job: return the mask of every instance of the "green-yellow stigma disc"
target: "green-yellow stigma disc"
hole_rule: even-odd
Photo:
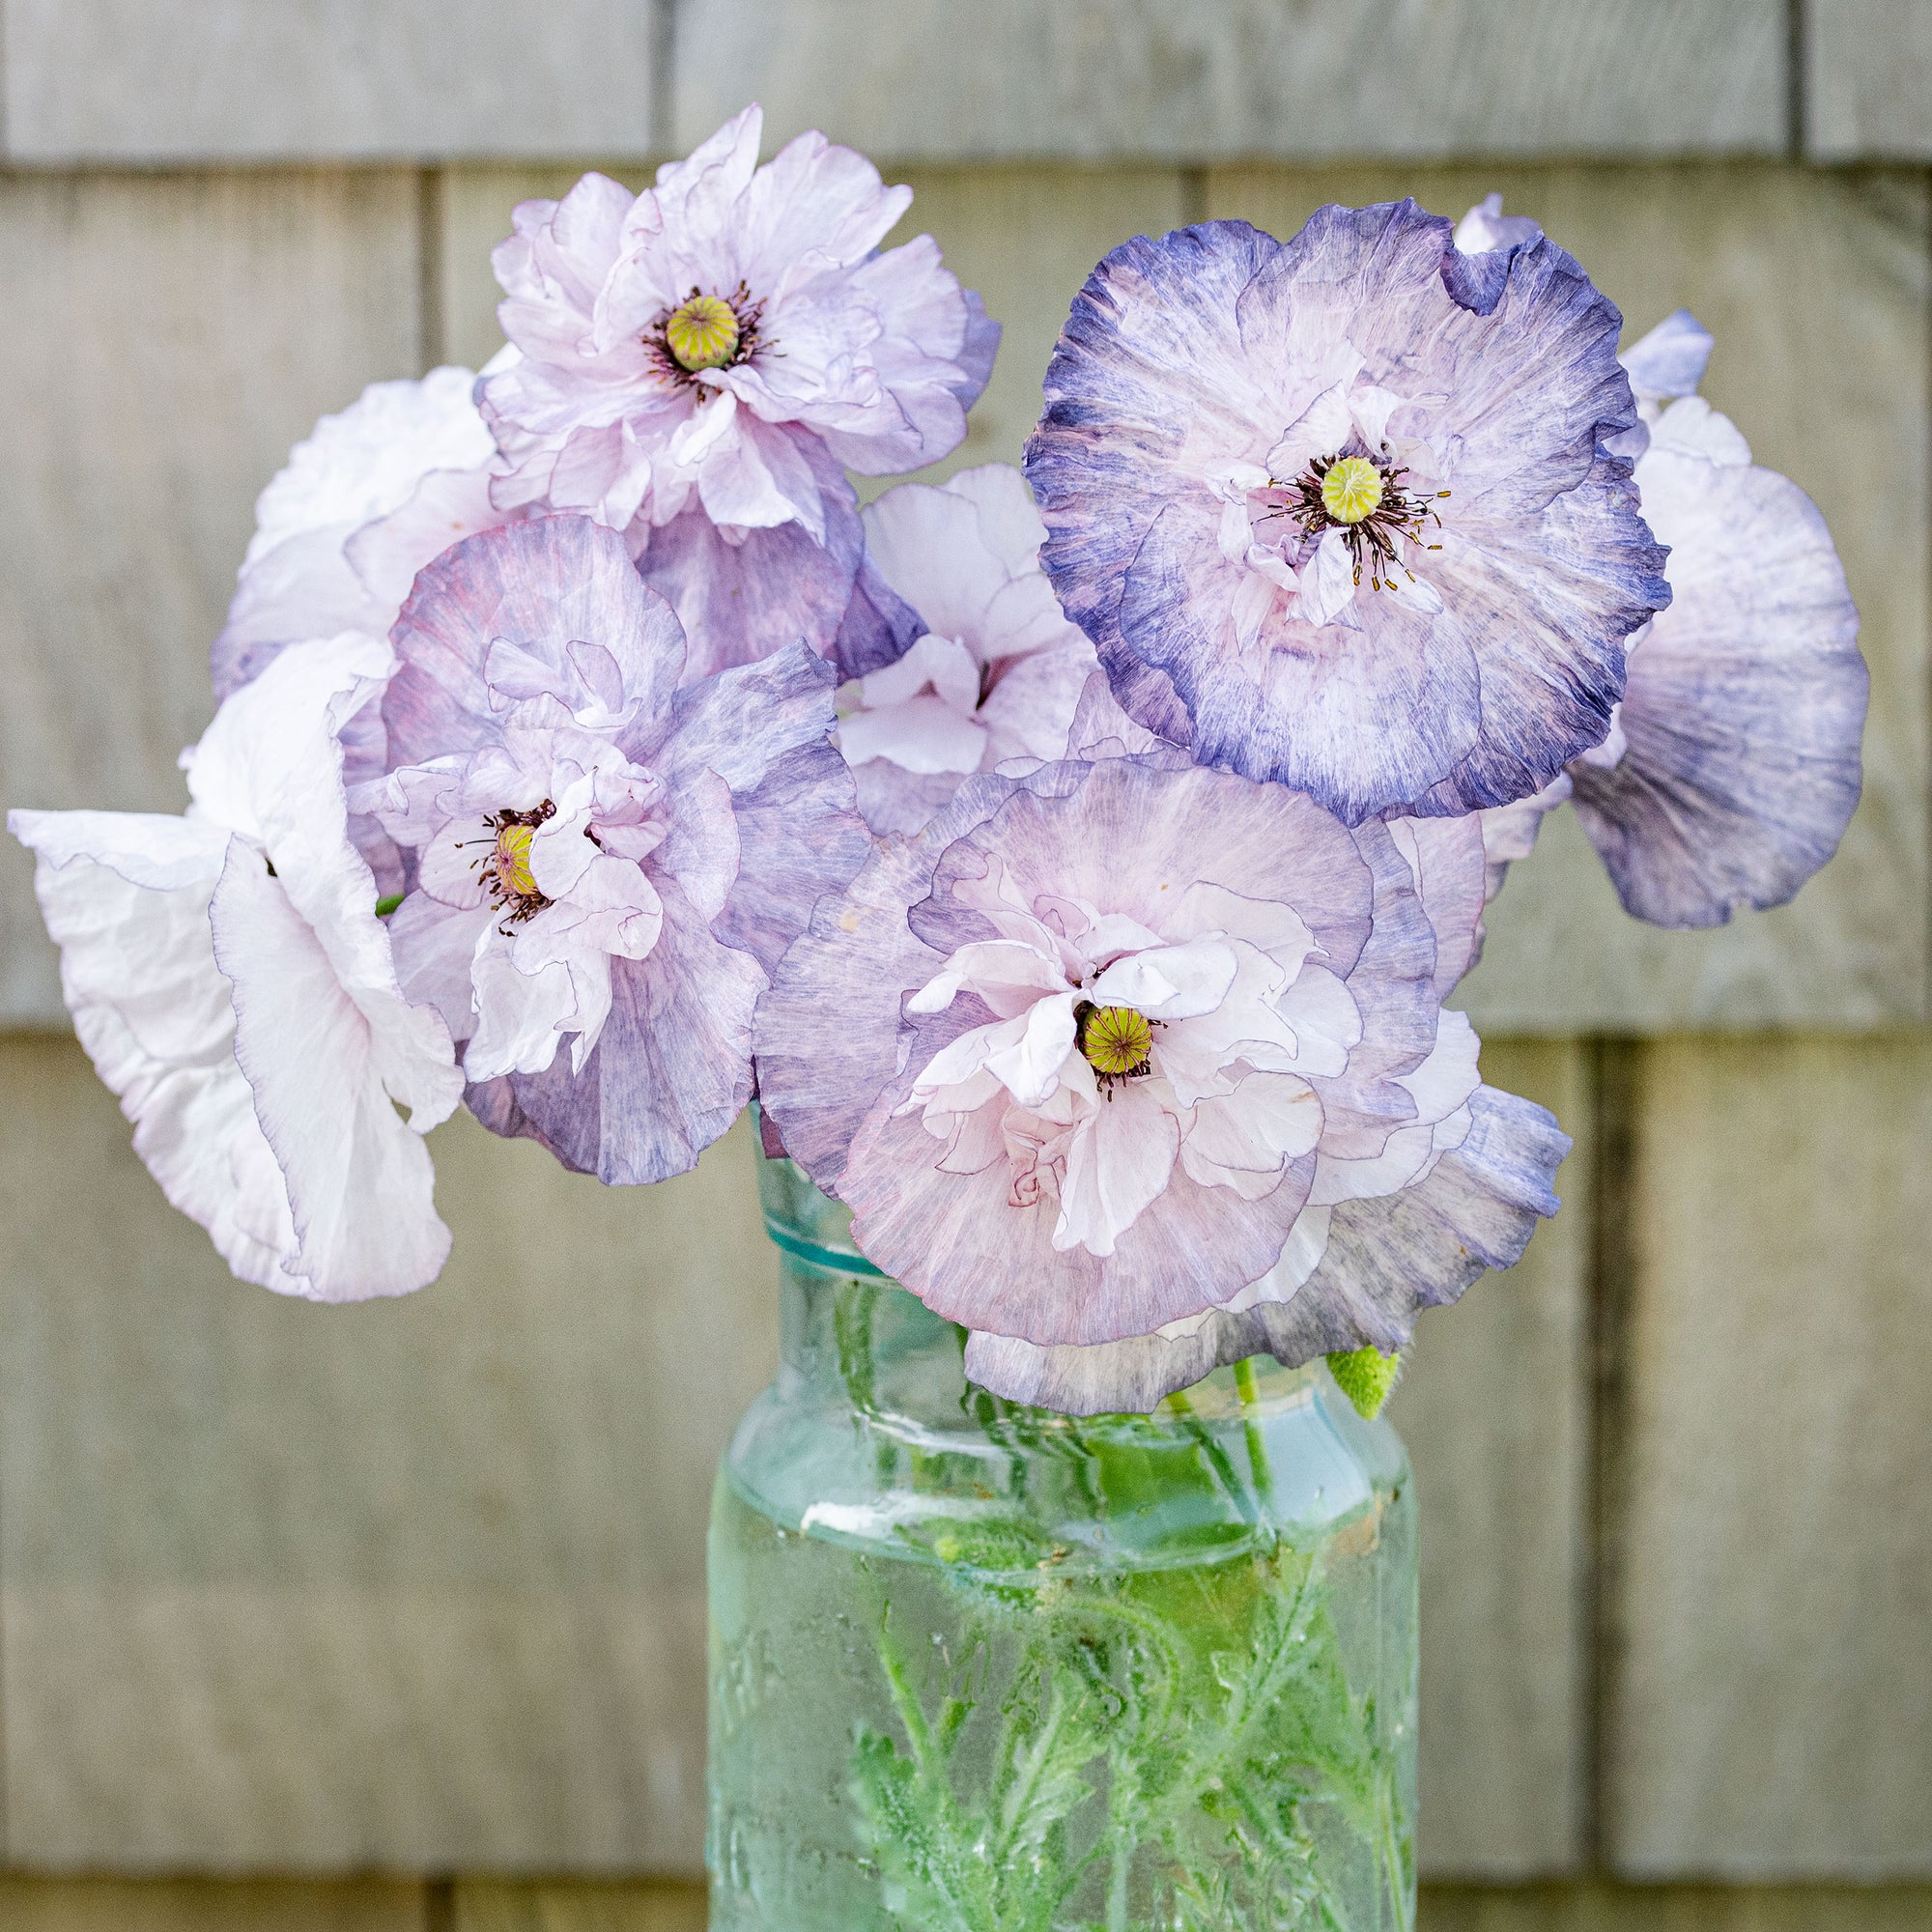
[[[1363,457],[1347,457],[1333,463],[1322,479],[1321,495],[1323,508],[1338,523],[1351,525],[1360,523],[1376,511],[1383,500],[1384,485],[1381,474],[1373,463]]]
[[[737,315],[726,301],[715,296],[695,295],[670,313],[665,324],[665,342],[678,364],[687,371],[694,372],[723,367],[730,362],[738,347],[740,332]]]
[[[1129,1008],[1111,1007],[1096,1009],[1087,1016],[1080,1048],[1095,1071],[1105,1076],[1125,1077],[1142,1067],[1148,1060],[1152,1042],[1151,1025],[1141,1013]]]
[[[511,896],[523,898],[542,896],[529,866],[529,856],[535,829],[528,825],[511,823],[500,828],[496,840],[495,867],[497,879],[503,892]]]

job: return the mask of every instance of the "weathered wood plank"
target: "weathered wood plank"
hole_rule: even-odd
[[[1471,1887],[1423,1887],[1418,1918],[1419,1932],[1920,1932],[1932,1919],[1932,1889],[1920,1887],[1796,1886],[1787,1887],[1633,1886],[1587,1882],[1561,1886],[1535,1886],[1498,1889]]]
[[[543,156],[592,151],[649,152],[652,92],[652,0],[551,0],[542,8],[469,0],[457,11],[427,0],[10,0],[4,22],[6,154],[35,163],[349,159]]]
[[[1585,1509],[1590,1435],[1585,1343],[1590,1210],[1590,1100],[1585,1049],[1578,1043],[1486,1042],[1483,1077],[1549,1106],[1578,1144],[1557,1177],[1563,1210],[1537,1232],[1518,1267],[1479,1281],[1456,1308],[1427,1315],[1389,1413],[1411,1449],[1422,1510],[1421,1868],[1426,1876],[1520,1877],[1573,1869],[1582,1854],[1586,1619],[1580,1589],[1589,1549]]]
[[[1043,377],[1073,297],[1099,255],[1129,235],[1163,232],[1184,218],[1183,180],[1175,169],[1119,167],[1107,169],[918,169],[894,171],[916,190],[912,208],[889,240],[895,243],[928,231],[939,242],[948,267],[980,295],[1005,330],[991,384],[970,415],[967,439],[952,456],[919,475],[934,482],[961,468],[992,461],[1015,463],[1040,412]],[[862,480],[862,495],[874,496],[898,478]]]
[[[1915,0],[1808,0],[1804,8],[1805,137],[1807,153],[1819,159],[1922,157],[1932,154],[1932,12]]]
[[[695,1886],[573,1883],[516,1885],[468,1879],[456,1885],[454,1932],[703,1932],[708,1918],[704,1889]]]
[[[1784,147],[1784,10],[1777,0],[1213,0],[1179,9],[1154,0],[1077,0],[1049,8],[1009,0],[965,9],[931,0],[710,0],[677,9],[671,146],[692,146],[751,98],[763,99],[774,139],[815,126],[878,155],[935,161],[1053,157],[1201,160],[1232,157],[1527,152],[1606,154],[1778,152]]]
[[[425,1890],[420,1881],[370,1879],[307,1883],[293,1880],[43,1879],[0,1875],[0,1920],[13,1932],[425,1932]]]
[[[1904,1877],[1932,1875],[1932,1490],[1925,1481],[1926,1388],[1932,1378],[1924,1230],[1932,1219],[1932,1039],[1920,1033],[1869,1039],[1669,1040],[1645,1050],[1634,1205],[1637,1246],[1616,1604],[1609,1844],[1620,1867],[1634,1876]]]

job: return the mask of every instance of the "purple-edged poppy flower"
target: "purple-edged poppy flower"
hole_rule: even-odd
[[[451,1239],[432,1207],[433,1172],[421,1136],[455,1108],[463,1086],[443,1021],[402,992],[370,869],[348,839],[340,730],[380,691],[394,663],[386,644],[354,637],[294,644],[220,709],[198,747],[184,755],[194,810],[185,817],[97,811],[12,812],[9,828],[37,853],[37,886],[50,933],[62,950],[63,988],[81,1042],[134,1126],[134,1149],[176,1207],[203,1225],[237,1276],[282,1293],[329,1302],[408,1293],[435,1278]]]
[[[289,642],[353,632],[385,639],[418,570],[452,543],[504,520],[489,499],[496,445],[470,397],[475,379],[469,369],[442,366],[422,380],[375,383],[346,411],[323,417],[262,494],[256,505],[257,527],[244,557],[224,628],[213,647],[211,667],[217,700],[245,682]]]
[[[750,1097],[752,1011],[772,969],[822,893],[851,877],[868,846],[846,769],[832,743],[834,668],[799,642],[753,666],[684,685],[685,638],[673,612],[637,575],[621,537],[582,518],[534,518],[466,540],[423,571],[393,633],[400,668],[384,699],[390,773],[355,798],[413,858],[413,887],[389,923],[407,986],[440,1009],[463,1051],[471,1107],[495,1131],[538,1137],[567,1164],[611,1182],[644,1182],[688,1170]]]
[[[1097,668],[1091,640],[1065,617],[1037,563],[1045,532],[1023,476],[1008,465],[991,465],[958,473],[940,488],[909,483],[887,493],[864,512],[869,562],[888,587],[918,614],[917,635],[902,657],[865,677],[839,726],[840,747],[855,771],[861,809],[876,833],[916,830],[949,800],[968,774],[1063,758],[1081,692]]]
[[[1287,244],[1239,222],[1216,222],[1125,243],[1103,260],[1077,298],[1046,379],[1046,407],[1025,462],[1050,534],[1042,560],[1067,611],[1090,634],[1125,711],[1205,763],[1302,789],[1350,822],[1388,811],[1450,815],[1533,794],[1605,733],[1624,682],[1624,639],[1668,600],[1661,551],[1637,514],[1627,463],[1603,446],[1636,421],[1634,400],[1615,355],[1618,316],[1569,255],[1543,240],[1472,258],[1454,249],[1448,223],[1406,202],[1360,210],[1325,207]]]
[[[676,608],[703,671],[753,661],[799,638],[830,649],[863,554],[856,499],[843,473],[893,474],[938,460],[963,440],[965,410],[983,388],[999,332],[942,265],[929,236],[881,253],[878,245],[911,202],[910,189],[887,187],[863,156],[806,133],[759,168],[760,110],[750,107],[638,197],[603,176],[589,174],[560,202],[526,202],[493,261],[507,298],[497,312],[511,347],[485,371],[480,405],[509,461],[497,502],[580,512],[630,536],[644,575]]]
[[[1035,1355],[1200,1330],[1207,1316],[1300,1301],[1327,1246],[1329,1218],[1344,1204],[1418,1188],[1474,1132],[1475,1037],[1436,998],[1436,935],[1417,879],[1430,855],[1377,822],[1352,832],[1303,795],[1210,772],[1121,758],[967,781],[945,810],[916,838],[886,841],[847,890],[823,903],[758,1009],[761,1100],[793,1158],[851,1207],[860,1247],[936,1309],[972,1329],[970,1372],[997,1392],[1081,1407],[1143,1406],[1201,1372],[1182,1350],[1173,1378],[1033,1388]],[[1453,890],[1446,843],[1436,901],[1447,924],[1480,907],[1482,853],[1472,826],[1460,842],[1468,890]],[[1444,1252],[1407,1283],[1406,1310],[1462,1288]],[[1327,1335],[1348,1318],[1310,1303],[1295,1320]]]
[[[1658,925],[1697,928],[1726,923],[1737,908],[1783,904],[1833,854],[1858,803],[1868,676],[1857,644],[1858,619],[1830,533],[1817,508],[1794,482],[1756,464],[1737,427],[1697,395],[1713,340],[1688,310],[1675,311],[1624,355],[1641,417],[1619,446],[1634,457],[1644,518],[1667,546],[1672,605],[1630,639],[1627,689],[1604,744],[1584,753],[1540,796],[1483,815],[1499,883],[1506,863],[1527,855],[1544,812],[1570,797],[1628,912]],[[1474,210],[1458,235],[1464,247],[1484,241],[1500,205]]]

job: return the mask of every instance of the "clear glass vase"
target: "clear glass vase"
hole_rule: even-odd
[[[712,1932],[1173,1932],[1301,1926],[1391,1932],[1413,1925],[1417,1600],[1414,1501],[1406,1451],[1387,1424],[1362,1421],[1321,1368],[1222,1371],[1151,1416],[1075,1418],[1004,1403],[965,1382],[961,1332],[873,1269],[851,1245],[844,1213],[787,1161],[759,1162],[766,1224],[783,1258],[783,1354],[776,1380],[746,1415],[720,1467],[710,1535],[709,1857]]]

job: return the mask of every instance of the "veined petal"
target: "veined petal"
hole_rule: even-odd
[[[1113,1254],[1120,1237],[1165,1189],[1180,1143],[1179,1124],[1175,1115],[1149,1093],[1123,1089],[1118,1107],[1111,1099],[1096,1106],[1075,1131],[1069,1143],[1054,1245],[1064,1250],[1077,1245],[1102,1260]]]
[[[280,1278],[264,1285],[317,1300],[337,1301],[410,1293],[436,1278],[448,1255],[451,1236],[433,1209],[433,1169],[420,1136],[431,1122],[405,1124],[391,1104],[391,1081],[377,1032],[338,979],[331,959],[259,856],[237,840],[211,900],[210,919],[215,959],[233,987],[236,1060],[248,1081],[259,1124],[285,1182],[295,1236],[294,1251],[280,1258]]]

